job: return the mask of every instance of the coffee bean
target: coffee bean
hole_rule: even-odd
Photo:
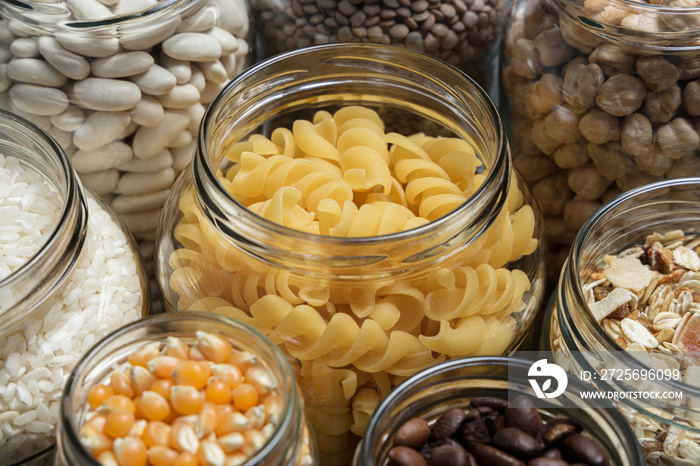
[[[480,406],[469,410],[466,414],[465,421],[471,421],[480,418],[489,414],[494,411],[490,407],[484,406]]]
[[[475,397],[470,403],[470,408],[488,407],[494,410],[500,411],[504,411],[508,407],[508,403],[507,399],[496,397]]]
[[[447,443],[434,448],[427,463],[430,466],[477,466],[476,459],[460,445],[452,443]]]
[[[471,451],[479,464],[494,466],[526,466],[525,462],[499,449],[489,445],[483,444],[476,444]]]
[[[471,449],[472,446],[478,443],[489,443],[491,438],[488,428],[482,419],[478,418],[464,423],[461,428],[459,434],[459,440],[466,448]]]
[[[542,456],[550,458],[561,459],[563,459],[563,455],[559,449],[553,448],[552,449],[546,450],[543,454]]]
[[[561,459],[552,458],[544,457],[538,457],[528,461],[527,466],[569,466],[569,463]]]
[[[430,440],[433,441],[450,438],[455,435],[462,425],[466,417],[466,413],[462,409],[454,408],[447,411],[439,417],[432,427],[430,435]]]
[[[508,427],[500,430],[493,435],[492,440],[493,445],[498,448],[521,458],[532,458],[541,454],[542,450],[536,438],[528,434],[517,428],[512,427]]]
[[[541,428],[536,437],[546,446],[552,445],[558,443],[566,437],[581,432],[582,428],[578,423],[570,419],[560,418],[548,422]]]
[[[388,455],[389,459],[389,466],[426,466],[426,459],[418,452],[411,448],[403,446],[395,446],[390,450]]]
[[[537,409],[532,402],[529,397],[522,395],[515,399],[505,411],[505,423],[506,427],[515,427],[519,428],[532,436],[536,436],[542,425],[542,420]]]
[[[587,464],[591,466],[609,466],[609,458],[598,442],[591,438],[580,434],[574,434],[563,439],[562,444],[564,457],[571,462],[579,462]]]
[[[491,435],[499,431],[505,427],[504,417],[497,412],[492,412],[482,416],[483,419]]]
[[[412,418],[399,428],[394,437],[394,445],[410,447],[417,450],[427,443],[430,433],[430,428],[427,422],[421,418]]]

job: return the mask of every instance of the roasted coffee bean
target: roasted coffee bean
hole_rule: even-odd
[[[426,466],[426,460],[420,453],[410,447],[400,446],[394,446],[389,452],[389,466]]]
[[[512,427],[508,427],[500,430],[493,435],[492,440],[492,444],[498,448],[521,458],[532,458],[540,455],[542,450],[536,438],[517,428]]]
[[[538,457],[528,461],[527,466],[569,466],[568,462],[562,459],[543,457]]]
[[[542,420],[538,411],[529,397],[522,395],[515,399],[505,411],[505,427],[516,427],[533,436],[537,436],[542,426]]]
[[[427,462],[428,466],[477,466],[476,459],[460,445],[455,443],[447,443],[434,448]]]
[[[562,446],[564,457],[571,462],[579,462],[593,466],[609,466],[609,461],[608,456],[598,442],[591,438],[580,434],[574,434],[563,439]]]
[[[562,418],[557,418],[546,423],[540,430],[537,435],[537,439],[547,446],[555,444],[559,442],[567,436],[582,432],[582,426],[578,423],[570,419]]]
[[[544,452],[542,456],[550,458],[561,459],[563,459],[563,455],[561,451],[556,448],[552,448],[545,451]]]
[[[494,411],[489,407],[484,406],[471,409],[466,413],[465,422],[477,419],[487,415]]]
[[[490,443],[490,434],[488,429],[483,420],[480,418],[475,420],[466,422],[462,426],[459,433],[459,442],[463,445],[470,450],[474,444],[481,443]]]
[[[508,403],[507,399],[503,398],[495,397],[478,397],[473,399],[470,403],[470,408],[488,407],[498,411],[504,411],[508,407]]]
[[[437,420],[432,427],[430,435],[430,440],[432,441],[449,438],[454,436],[462,425],[466,417],[466,413],[462,409],[454,408],[447,411],[441,416]]]
[[[430,427],[424,419],[415,417],[409,420],[399,428],[394,437],[394,445],[410,447],[417,450],[427,443],[430,433]]]
[[[500,414],[496,412],[492,412],[482,417],[488,429],[490,434],[492,435],[505,427],[504,417]]]
[[[525,462],[501,450],[490,445],[482,444],[476,444],[472,450],[472,453],[480,465],[499,466],[526,466]]]

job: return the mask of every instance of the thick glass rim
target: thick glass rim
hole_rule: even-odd
[[[269,232],[303,240],[311,240],[325,244],[364,245],[395,240],[405,240],[427,235],[454,222],[455,218],[472,208],[478,199],[502,177],[502,173],[510,171],[511,163],[507,147],[505,125],[495,105],[487,93],[470,77],[459,69],[425,53],[392,45],[384,45],[364,43],[334,43],[305,47],[276,55],[252,66],[235,78],[222,89],[206,110],[199,127],[197,147],[192,167],[194,181],[200,192],[203,183],[214,187],[219,197],[227,199],[237,214],[265,228]],[[237,86],[259,73],[261,69],[283,63],[294,64],[299,57],[324,53],[338,57],[347,56],[357,59],[389,59],[397,53],[406,55],[406,63],[411,62],[415,64],[417,71],[419,63],[428,63],[446,73],[458,83],[463,82],[467,90],[476,94],[477,98],[482,101],[492,121],[496,142],[496,155],[483,183],[460,207],[433,221],[410,230],[385,235],[341,238],[304,232],[280,225],[253,213],[230,195],[218,181],[214,168],[210,164],[207,135],[211,129],[209,125],[214,115]],[[498,206],[503,205],[510,177],[506,175]],[[430,77],[446,89],[451,90],[453,86],[432,76]],[[458,97],[457,92],[452,92],[451,97]],[[492,217],[485,227],[493,221],[493,214],[488,214]],[[468,102],[461,100],[461,104],[466,106]]]

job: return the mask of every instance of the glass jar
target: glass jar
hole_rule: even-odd
[[[103,198],[120,217],[138,240],[151,276],[153,272],[153,242],[161,209],[175,178],[192,160],[197,129],[206,106],[227,82],[250,63],[251,33],[248,7],[245,0],[187,0],[83,2],[21,1],[0,3],[0,107],[28,119],[54,137],[65,151],[84,185]]]
[[[558,272],[576,233],[594,211],[620,193],[656,181],[700,174],[698,123],[700,78],[700,49],[698,45],[700,9],[691,2],[676,0],[649,3],[623,0],[586,0],[582,2],[563,0],[515,0],[510,6],[505,20],[502,59],[502,86],[507,97],[511,138],[515,166],[531,186],[545,218],[548,239],[553,246],[562,247],[555,268]]]
[[[543,349],[553,351],[558,364],[571,372],[588,371],[593,375],[593,384],[603,391],[628,392],[642,390],[657,393],[682,391],[682,399],[622,399],[617,404],[629,421],[644,450],[648,465],[690,465],[700,463],[700,387],[686,378],[689,374],[683,366],[684,378],[663,377],[658,380],[602,380],[603,371],[620,368],[628,369],[631,373],[669,368],[660,364],[661,359],[647,357],[647,351],[624,351],[613,336],[592,316],[587,303],[587,294],[593,292],[590,285],[606,255],[616,254],[635,245],[644,244],[646,238],[654,232],[661,234],[680,229],[687,234],[698,234],[697,220],[700,209],[697,192],[700,187],[700,178],[684,178],[655,183],[629,191],[609,202],[587,222],[576,237],[556,290],[548,306],[543,333]],[[639,305],[640,312],[648,313],[651,300]]]
[[[287,53],[258,64],[234,80],[211,105],[202,126],[192,171],[182,174],[166,204],[157,244],[157,274],[167,310],[207,310],[229,315],[246,322],[274,339],[295,361],[311,424],[315,427],[323,464],[346,458],[379,399],[405,377],[443,359],[470,354],[503,354],[517,347],[526,334],[543,298],[544,252],[539,216],[527,189],[511,168],[508,148],[498,114],[484,92],[461,72],[427,55],[403,48],[368,44],[329,44]],[[469,199],[453,211],[420,227],[392,234],[344,238],[304,232],[281,226],[253,213],[226,191],[223,173],[240,168],[223,157],[233,145],[249,139],[267,144],[258,133],[269,135],[274,128],[349,107],[380,115],[386,130],[428,138],[440,136],[472,146],[481,165]],[[458,151],[455,168],[469,165],[469,156]]]
[[[355,453],[353,466],[366,466],[385,465],[396,431],[407,421],[416,417],[421,417],[430,423],[452,408],[468,409],[472,398],[485,396],[513,399],[520,395],[533,396],[532,388],[526,375],[533,362],[515,358],[491,357],[457,359],[438,364],[420,372],[398,386],[378,407],[368,425],[366,434]],[[587,386],[570,376],[567,389],[561,396],[546,399],[546,408],[539,408],[542,419],[563,418],[575,419],[583,428],[583,432],[597,440],[607,453],[611,463],[617,466],[640,466],[644,464],[640,449],[626,419],[608,403],[610,409],[605,409],[605,405],[582,398],[574,388],[586,391]]]
[[[32,124],[14,115],[0,111],[0,206],[2,221],[0,247],[3,264],[13,266],[9,274],[0,276],[0,413],[0,463],[13,464],[39,452],[38,462],[49,459],[59,417],[59,402],[62,389],[72,368],[93,343],[115,327],[148,314],[150,302],[144,268],[133,238],[111,210],[80,184],[63,151],[48,135]],[[36,228],[46,231],[40,243],[32,233]]]
[[[424,52],[443,60],[460,69],[476,80],[494,100],[498,100],[498,52],[500,45],[500,36],[506,5],[506,0],[455,0],[433,1],[387,0],[380,1],[330,0],[305,1],[291,0],[253,0],[251,4],[256,15],[257,23],[263,25],[259,30],[262,58],[308,46],[342,42],[359,42],[401,46]]]
[[[115,368],[126,364],[128,356],[148,343],[164,343],[167,337],[176,337],[187,344],[193,344],[196,332],[207,332],[224,337],[231,342],[234,350],[245,351],[256,356],[261,366],[273,374],[282,403],[282,410],[274,431],[265,445],[242,465],[277,466],[312,466],[317,464],[315,442],[303,410],[303,404],[292,368],[285,356],[271,341],[250,327],[227,317],[201,312],[190,312],[174,314],[161,314],[136,321],[113,332],[94,345],[78,363],[71,374],[61,401],[61,422],[59,432],[56,465],[100,465],[80,442],[78,432],[86,419],[88,390],[96,384],[108,382],[110,374]]]

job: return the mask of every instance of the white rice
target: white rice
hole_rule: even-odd
[[[43,310],[25,321],[20,329],[9,335],[0,335],[0,447],[0,464],[10,464],[50,446],[55,440],[55,431],[58,420],[62,390],[73,366],[90,347],[107,333],[140,317],[143,300],[136,259],[130,252],[126,235],[92,196],[88,195],[88,221],[86,242],[70,276],[61,289],[42,305]],[[13,157],[0,157],[0,278],[7,276],[31,258],[46,240],[58,221],[62,200],[39,175],[22,166]]]

